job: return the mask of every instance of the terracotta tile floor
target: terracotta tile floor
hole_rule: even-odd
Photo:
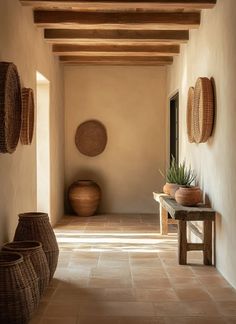
[[[236,323],[236,292],[220,275],[214,267],[202,266],[201,252],[189,252],[188,259],[192,263],[184,267],[177,264],[177,243],[176,228],[171,225],[169,236],[163,236],[159,235],[159,226],[157,216],[153,215],[101,215],[87,218],[81,218],[73,216],[64,217],[55,229],[60,249],[59,265],[52,282],[41,302],[40,306],[30,324],[133,324],[201,324]]]

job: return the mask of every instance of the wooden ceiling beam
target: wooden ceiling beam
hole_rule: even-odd
[[[143,64],[150,65],[168,65],[172,64],[173,60],[173,57],[160,57],[142,56],[138,56],[140,57],[129,55],[131,56],[122,57],[118,55],[114,56],[98,56],[94,57],[88,56],[59,56],[60,62],[67,63],[82,64],[107,64],[109,65],[114,64],[125,65],[129,64],[134,65],[139,65]]]
[[[171,29],[181,29],[198,28],[200,23],[200,12],[181,13],[177,12],[171,12],[167,13],[163,12],[153,13],[142,13],[138,12],[132,13],[105,13],[89,12],[85,13],[77,11],[34,10],[34,21],[37,26],[48,28],[60,28],[60,27],[89,29],[93,28],[106,29],[127,29],[131,28],[145,30],[153,30],[162,28]]]
[[[216,0],[150,0],[146,1],[142,0],[133,0],[135,1],[127,0],[92,0],[76,0],[72,1],[68,0],[21,0],[22,5],[28,5],[38,9],[53,9],[76,10],[80,10],[85,12],[94,11],[124,11],[141,10],[145,11],[168,10],[196,10],[213,8],[216,3]]]
[[[180,50],[180,45],[148,45],[144,46],[140,45],[100,45],[96,44],[90,45],[64,45],[53,45],[53,53],[56,55],[70,56],[71,55],[82,56],[86,55],[91,56],[99,56],[104,55],[111,56],[115,56],[118,54],[121,56],[128,56],[132,55],[137,56],[171,56],[179,54]]]
[[[151,30],[147,31],[135,30],[95,30],[63,29],[46,29],[44,32],[44,36],[47,41],[53,43],[64,43],[73,44],[77,43],[81,44],[83,43],[87,44],[94,43],[99,44],[103,43],[110,44],[114,43],[117,44],[132,44],[163,43],[172,44],[185,43],[189,40],[189,31],[185,30],[175,30],[177,31],[169,30]]]

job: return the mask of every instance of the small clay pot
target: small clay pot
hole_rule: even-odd
[[[202,192],[200,188],[198,187],[181,187],[176,191],[175,196],[175,198],[176,202],[184,206],[195,206],[198,204],[202,202]]]
[[[168,183],[168,182],[164,185],[163,190],[163,192],[166,194],[170,195],[173,199],[175,196],[176,189],[177,191],[180,186],[178,184],[172,183]]]

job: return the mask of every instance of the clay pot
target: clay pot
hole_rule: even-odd
[[[78,180],[70,186],[68,195],[69,197],[70,204],[75,213],[79,216],[90,216],[94,215],[98,207],[99,203],[101,199],[101,190],[99,186],[93,181],[89,180]]]
[[[178,184],[172,183],[166,183],[163,188],[163,192],[166,194],[170,195],[173,199],[175,196],[176,189],[177,191],[180,186]]]
[[[175,196],[176,202],[184,206],[195,206],[200,203],[202,202],[202,192],[200,188],[198,187],[181,187],[176,191]]]

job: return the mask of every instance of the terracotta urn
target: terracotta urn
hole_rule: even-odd
[[[173,199],[175,196],[176,189],[177,191],[180,186],[178,184],[172,183],[168,183],[168,182],[164,185],[163,190],[163,192],[166,194],[170,195]]]
[[[68,195],[70,204],[74,212],[79,216],[90,216],[94,215],[99,205],[101,198],[101,190],[100,188],[94,181],[90,180],[78,180],[71,185],[69,189]]]
[[[200,203],[202,202],[202,192],[200,188],[198,187],[192,186],[194,187],[181,187],[176,191],[175,196],[176,202],[184,206],[195,206]]]

